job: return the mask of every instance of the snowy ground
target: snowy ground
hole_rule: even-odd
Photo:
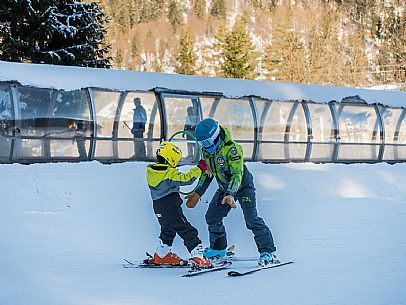
[[[257,163],[247,164],[254,174],[257,191],[259,213],[271,228],[278,250],[278,256],[283,260],[295,260],[295,264],[240,278],[229,278],[224,271],[193,278],[181,278],[182,270],[162,270],[122,269],[122,258],[141,259],[146,249],[153,252],[157,239],[159,228],[153,212],[145,179],[145,163],[133,163],[106,165],[93,162],[80,164],[16,165],[0,165],[0,175],[2,182],[0,208],[0,305],[95,305],[164,304],[168,305],[199,304],[276,304],[297,305],[340,304],[397,305],[406,304],[406,178],[406,164],[344,165],[320,165],[308,164],[268,165]],[[243,223],[241,209],[231,211],[226,221],[230,242],[237,244],[236,252],[240,255],[257,255],[251,234]],[[189,220],[198,227],[202,239],[206,242],[208,236],[204,222],[207,194],[196,209],[186,211]],[[186,258],[187,253],[178,237],[175,242],[175,250]],[[214,191],[214,183],[209,193]]]

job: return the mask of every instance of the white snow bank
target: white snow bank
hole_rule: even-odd
[[[331,87],[315,85],[247,80],[224,78],[216,78],[197,76],[190,76],[178,74],[166,74],[149,72],[123,71],[118,70],[61,66],[53,65],[0,62],[0,81],[17,81],[24,85],[28,85],[40,87],[70,90],[92,87],[119,90],[133,90],[147,91],[159,87],[177,90],[184,90],[194,92],[217,92],[222,93],[227,97],[235,98],[252,95],[268,99],[283,100],[309,100],[321,103],[326,103],[333,100],[339,101],[348,96],[360,95],[368,104],[377,103],[397,107],[406,107],[406,93],[402,92],[359,89],[344,87]]]

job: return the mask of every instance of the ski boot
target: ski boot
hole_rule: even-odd
[[[154,254],[152,258],[153,259],[149,259],[149,262],[153,264],[159,265],[163,264],[164,265],[174,265],[172,266],[181,265],[187,265],[189,261],[181,259],[179,256],[172,252],[170,246],[169,246],[165,244],[160,240],[160,241]]]
[[[258,266],[262,267],[266,266],[270,264],[275,264],[280,263],[275,254],[271,252],[261,252],[260,255],[258,262]]]
[[[190,261],[192,265],[192,269],[202,269],[211,268],[212,264],[210,260],[206,257],[205,258],[203,246],[200,244],[194,248],[191,252],[191,256]]]
[[[158,265],[164,265],[181,266],[186,265],[189,263],[187,261],[182,259],[176,254],[170,251],[164,257],[160,257],[155,251],[152,261],[152,263]]]
[[[227,249],[216,250],[209,247],[208,247],[204,249],[203,255],[211,260],[217,259],[221,259],[226,257],[227,255]]]

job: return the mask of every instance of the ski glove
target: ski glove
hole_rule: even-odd
[[[186,197],[187,201],[186,202],[186,206],[189,208],[194,208],[197,204],[200,199],[200,195],[196,192],[190,192]]]
[[[201,159],[203,160],[200,160],[197,166],[198,167],[201,169],[202,173],[205,173],[208,168],[208,166],[205,160]]]
[[[228,204],[232,207],[230,208],[237,208],[237,206],[234,199],[231,195],[226,195],[223,199],[221,203],[222,204]]]

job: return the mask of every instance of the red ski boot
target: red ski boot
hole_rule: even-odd
[[[187,261],[182,259],[177,255],[174,253],[170,251],[163,257],[160,257],[155,251],[152,262],[155,264],[160,265],[162,264],[167,265],[178,265],[182,266],[183,265],[187,265],[188,263]]]
[[[200,244],[194,248],[191,252],[191,258],[190,260],[194,267],[198,269],[209,268],[213,267],[212,266],[212,264],[210,260],[203,255],[204,249],[202,245]]]
[[[153,256],[149,261],[151,263],[157,265],[166,265],[179,266],[188,265],[188,261],[182,259],[177,255],[171,251],[171,247],[165,244],[160,240],[155,252]]]

